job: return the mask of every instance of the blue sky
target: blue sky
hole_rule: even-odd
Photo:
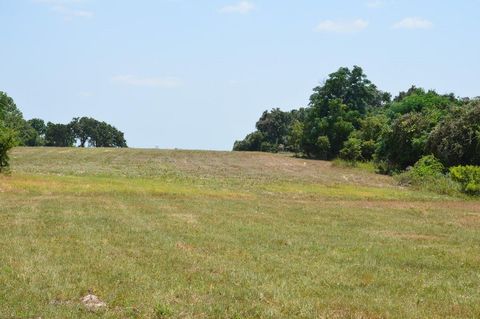
[[[278,107],[287,110],[307,105],[311,89],[340,67],[360,65],[379,88],[395,94],[413,84],[443,93],[452,92],[460,96],[480,96],[480,18],[480,0],[443,1],[439,0],[360,0],[356,1],[288,0],[57,0],[0,0],[0,37],[2,45],[0,52],[0,89],[12,96],[27,118],[38,117],[54,122],[68,122],[73,116],[91,116],[111,123],[123,131],[131,147],[145,147],[230,150],[235,139],[240,139],[253,130],[256,121],[263,110]]]

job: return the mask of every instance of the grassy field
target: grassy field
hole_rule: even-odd
[[[219,152],[142,150],[16,148],[12,153],[12,175],[0,177],[0,318],[340,318],[480,318],[480,201],[449,197],[397,187],[391,178],[374,174],[368,170],[336,167],[327,162],[298,159],[283,155]],[[105,309],[98,312],[87,311],[79,300],[90,291],[108,304]]]

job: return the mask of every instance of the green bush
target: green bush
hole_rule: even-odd
[[[349,162],[355,163],[361,159],[362,155],[362,142],[360,139],[354,138],[350,138],[344,143],[344,147],[341,149],[340,154],[340,158]]]
[[[409,170],[395,176],[395,178],[400,185],[407,186],[412,186],[419,189],[426,190],[441,194],[452,195],[459,195],[459,189],[458,184],[448,176],[444,174],[445,168],[441,162],[431,154],[423,157]]]
[[[361,155],[363,160],[366,161],[370,161],[373,159],[376,149],[377,146],[375,141],[371,140],[366,140],[368,141],[362,141],[361,148]]]
[[[480,166],[475,166],[469,165],[467,166],[458,166],[450,168],[450,174],[452,179],[460,184],[462,192],[472,195],[480,195]]]
[[[419,177],[430,177],[428,176],[434,177],[439,176],[444,174],[445,168],[441,162],[433,155],[428,155],[423,157],[415,163],[414,167],[411,169],[411,173]]]
[[[317,140],[316,147],[317,145],[318,151],[318,155],[319,159],[321,159],[325,160],[329,158],[329,155],[331,146],[329,138],[326,136],[319,136]]]
[[[0,173],[5,171],[8,169],[9,165],[9,158],[8,154],[9,150],[15,146],[17,141],[16,142],[16,137],[13,131],[8,129],[5,129],[0,126]]]

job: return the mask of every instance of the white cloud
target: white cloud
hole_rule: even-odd
[[[240,1],[239,3],[225,6],[219,10],[222,13],[233,13],[246,14],[250,12],[255,9],[255,5],[252,3],[248,1]]]
[[[417,17],[408,17],[398,22],[393,25],[393,28],[398,29],[408,29],[412,30],[417,29],[429,29],[433,27],[433,23],[429,20]]]
[[[322,32],[343,33],[353,33],[361,31],[367,28],[369,24],[366,20],[360,19],[349,21],[340,21],[326,20],[321,22],[315,29],[316,32]]]
[[[33,0],[33,2],[46,4],[53,5],[61,5],[72,4],[76,4],[84,2],[84,0]]]
[[[90,11],[84,10],[75,9],[71,9],[65,6],[61,5],[56,5],[52,7],[51,6],[52,11],[56,12],[60,14],[67,20],[71,20],[75,17],[86,18],[92,18],[94,15],[94,13]]]
[[[168,89],[180,87],[182,83],[179,78],[171,77],[140,77],[132,75],[120,75],[112,77],[112,81],[118,83],[126,85],[144,87],[151,87]]]
[[[370,8],[378,8],[382,7],[386,4],[385,0],[371,0],[367,2],[366,1],[366,6]]]
[[[84,0],[32,0],[36,3],[47,5],[54,12],[62,15],[65,20],[69,21],[76,17],[81,18],[91,18],[95,15],[92,11],[76,8],[73,7],[84,2]]]

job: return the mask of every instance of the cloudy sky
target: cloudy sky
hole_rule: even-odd
[[[131,147],[151,147],[229,150],[235,139],[240,139],[254,129],[254,124],[263,110],[278,107],[287,110],[306,105],[312,88],[341,66],[359,65],[380,88],[395,94],[413,84],[443,93],[452,92],[460,96],[480,96],[480,31],[480,0],[362,0],[340,1],[324,0],[0,0],[0,36],[2,48],[0,52],[0,89],[13,97],[27,118],[38,117],[55,122],[68,122],[73,116],[90,116],[112,123],[124,132]]]

